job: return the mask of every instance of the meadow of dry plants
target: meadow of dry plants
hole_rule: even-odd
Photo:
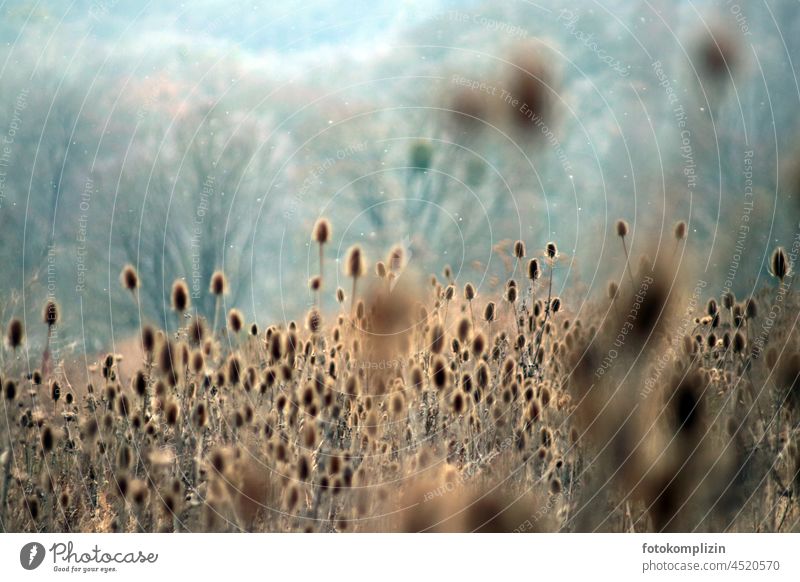
[[[705,297],[702,281],[691,296],[675,290],[687,286],[673,260],[627,262],[627,279],[609,285],[607,297],[575,311],[567,298],[553,297],[551,278],[561,258],[556,244],[514,243],[515,274],[496,296],[480,296],[471,283],[456,285],[448,266],[422,289],[402,284],[403,249],[389,249],[385,260],[369,263],[361,247],[351,247],[343,264],[351,289],[327,287],[325,252],[336,230],[322,218],[311,233],[319,251],[319,272],[309,283],[315,294],[335,294],[340,310],[326,315],[313,306],[302,321],[270,325],[247,322],[235,308],[209,322],[193,314],[187,283],[178,279],[171,290],[175,325],[167,329],[141,328],[142,357],[129,375],[122,372],[121,356],[110,352],[94,363],[88,385],[68,386],[53,378],[48,346],[33,374],[23,375],[19,361],[26,334],[18,318],[8,323],[2,402],[9,429],[3,433],[1,519],[5,531],[310,531],[787,531],[797,528],[800,460],[796,439],[800,401],[800,357],[790,325],[797,306],[788,254],[778,247],[770,259],[776,285],[746,297]],[[120,273],[121,292],[137,295],[141,281],[132,265]],[[39,326],[55,327],[61,315],[57,303],[46,302]],[[229,283],[220,271],[208,283],[218,307]],[[674,255],[685,251],[686,224],[677,223]],[[613,228],[624,243],[628,226],[622,219]]]
[[[305,2],[288,25],[271,6],[262,14],[237,1],[241,14],[198,2],[199,23],[181,7],[156,8],[140,23],[138,2],[92,2],[89,12],[56,17],[0,7],[2,47],[3,147],[0,151],[0,313],[5,339],[0,355],[0,532],[800,532],[800,301],[796,287],[798,171],[792,69],[800,17],[788,2],[770,2],[747,14],[739,4],[717,3],[729,27],[701,17],[691,2],[582,2],[554,10],[518,3],[479,2],[417,20],[410,10],[370,28],[357,7],[341,6],[352,21],[319,7],[307,38],[301,35]],[[365,34],[350,45],[335,35],[339,20]]]

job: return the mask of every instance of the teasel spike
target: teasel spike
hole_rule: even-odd
[[[233,308],[229,311],[228,318],[228,326],[231,332],[236,335],[241,331],[244,325],[244,318],[241,312],[237,308]]]
[[[484,311],[484,320],[488,322],[488,323],[492,323],[495,319],[496,309],[495,303],[493,301],[489,301],[486,305]]]
[[[140,281],[136,270],[133,265],[127,263],[120,272],[120,280],[122,287],[135,295],[136,292],[140,285]]]
[[[47,376],[49,371],[50,355],[50,342],[54,326],[58,323],[60,315],[60,310],[58,304],[53,300],[47,300],[43,310],[43,320],[47,327],[46,341],[42,355],[42,359],[41,368],[43,375]]]
[[[171,297],[171,303],[173,310],[181,314],[182,314],[188,310],[191,304],[191,300],[189,290],[186,282],[182,279],[178,279],[173,282]]]
[[[324,246],[330,241],[332,234],[332,228],[330,222],[325,218],[319,218],[315,224],[313,229],[312,236],[313,240],[318,243],[319,249],[319,268],[320,286],[324,275]]]
[[[526,249],[524,241],[520,240],[516,240],[513,246],[513,255],[517,260],[521,260],[525,258],[526,254]]]
[[[398,274],[403,269],[405,256],[404,250],[402,246],[396,245],[391,250],[388,256],[386,264],[387,268],[393,273]]]
[[[24,341],[24,329],[22,321],[17,318],[12,318],[8,325],[6,339],[8,347],[14,351],[22,345]]]
[[[344,267],[345,271],[345,275],[353,279],[351,303],[351,313],[354,309],[357,295],[357,283],[358,279],[364,276],[366,269],[366,264],[362,250],[359,245],[352,245],[347,253]]]
[[[223,271],[217,270],[212,274],[209,285],[209,291],[215,298],[215,310],[212,333],[216,334],[218,329],[219,317],[222,307],[222,297],[228,293],[228,281]]]
[[[156,331],[151,325],[145,325],[142,329],[142,348],[145,354],[151,359],[156,346]]]
[[[676,243],[680,241],[685,239],[687,234],[687,223],[682,220],[675,223],[673,234],[676,240]]]

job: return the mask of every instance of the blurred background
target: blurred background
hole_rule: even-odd
[[[334,309],[333,291],[344,275],[334,266],[351,244],[360,243],[372,264],[398,243],[407,251],[409,277],[440,273],[447,263],[460,284],[471,281],[482,291],[501,286],[518,266],[510,257],[513,240],[524,239],[532,256],[553,239],[563,254],[556,276],[557,293],[577,304],[605,291],[607,281],[625,276],[613,221],[627,219],[631,252],[680,252],[717,291],[749,292],[766,271],[767,255],[777,243],[790,246],[797,221],[797,50],[800,39],[800,15],[795,2],[667,1],[459,1],[243,2],[239,0],[143,3],[125,0],[69,2],[4,1],[0,7],[0,305],[3,317],[24,316],[30,343],[44,341],[41,308],[47,298],[56,298],[64,313],[58,337],[66,358],[106,349],[130,338],[145,321],[164,326],[169,319],[169,288],[177,277],[188,281],[194,309],[213,319],[214,303],[207,291],[212,271],[223,268],[232,286],[225,302],[261,324],[301,318],[311,300],[306,281],[319,270],[310,228],[321,215],[332,220],[335,235],[327,248],[327,308]],[[119,272],[127,262],[138,268],[142,286],[134,297],[119,286]],[[687,247],[675,245],[672,226],[680,219],[688,223]]]

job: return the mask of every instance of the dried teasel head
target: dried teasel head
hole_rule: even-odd
[[[431,327],[429,343],[429,348],[432,353],[436,354],[440,354],[443,352],[446,340],[444,327],[441,324],[437,323]]]
[[[391,249],[386,261],[386,265],[391,272],[396,273],[400,272],[404,266],[405,253],[402,246],[397,245]]]
[[[607,288],[607,295],[609,299],[613,301],[617,298],[619,291],[618,284],[614,281],[609,281]]]
[[[184,280],[178,279],[173,283],[171,295],[171,301],[172,309],[179,313],[183,313],[189,309],[191,302],[188,286]]]
[[[230,330],[233,334],[237,334],[243,329],[244,325],[244,318],[241,312],[237,308],[232,308],[228,314],[228,326]]]
[[[15,400],[17,393],[17,388],[16,383],[12,380],[7,380],[3,386],[3,391],[5,399],[10,402]]]
[[[449,370],[445,358],[436,355],[431,366],[431,376],[434,386],[441,390],[447,386],[449,381]]]
[[[470,319],[466,317],[462,317],[458,322],[456,331],[458,339],[464,345],[470,338],[472,334],[472,324]]]
[[[687,234],[687,223],[681,220],[675,223],[673,234],[674,234],[675,239],[679,241],[685,239]]]
[[[21,346],[24,341],[24,328],[21,320],[17,318],[13,318],[9,323],[7,330],[6,339],[8,347],[15,350]]]
[[[206,337],[208,331],[205,319],[201,316],[195,314],[189,322],[187,329],[187,334],[190,344],[194,346],[198,346],[202,344]]]
[[[60,316],[60,312],[58,304],[52,300],[48,300],[45,304],[43,311],[43,321],[50,329],[57,324]]]
[[[345,275],[356,279],[364,276],[366,269],[366,263],[362,249],[359,245],[353,245],[347,252],[344,265]]]
[[[217,270],[212,275],[210,280],[209,289],[211,294],[218,297],[228,293],[228,284],[226,276],[221,270]]]
[[[142,329],[142,348],[145,353],[152,356],[156,346],[156,332],[154,328],[149,325],[145,325]]]
[[[306,326],[309,331],[313,334],[317,334],[321,331],[322,327],[322,317],[320,312],[316,309],[311,309],[308,313],[306,319]]]
[[[479,332],[473,338],[471,347],[473,355],[476,357],[482,356],[485,352],[487,344],[487,340],[485,335],[481,332]]]
[[[539,262],[535,257],[529,260],[527,268],[527,276],[529,280],[534,281],[540,277],[541,273],[540,269]]]
[[[496,307],[494,302],[492,300],[486,304],[484,311],[484,319],[490,323],[494,321],[496,313]]]
[[[120,275],[120,282],[123,288],[129,291],[134,292],[140,286],[140,281],[136,270],[133,265],[127,264],[122,268]]]
[[[755,319],[758,315],[758,308],[756,300],[751,297],[745,301],[745,317],[750,320]]]
[[[551,60],[547,58],[544,44],[537,42],[527,41],[519,44],[508,58],[509,65],[505,82],[508,93],[526,107],[522,107],[504,102],[504,110],[513,126],[520,131],[524,131],[533,138],[538,138],[537,122],[543,120],[551,127],[553,123],[557,77],[551,67]]]
[[[41,445],[42,449],[45,454],[52,452],[56,442],[56,436],[53,430],[49,426],[45,425],[41,432]]]
[[[516,286],[509,286],[506,290],[504,296],[505,300],[509,303],[516,303],[518,295],[518,291]]]
[[[321,245],[323,245],[330,241],[332,234],[332,228],[330,222],[325,218],[319,218],[315,224],[312,231],[312,237],[313,241]]]
[[[476,292],[475,288],[472,283],[466,283],[464,290],[464,296],[466,300],[470,302],[474,300],[476,296]]]
[[[735,296],[732,292],[728,291],[723,293],[721,297],[721,301],[724,309],[728,310],[732,309],[736,301]]]

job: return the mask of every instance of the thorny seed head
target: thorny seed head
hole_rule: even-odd
[[[139,287],[140,283],[138,275],[135,268],[129,264],[124,266],[120,274],[120,282],[124,289],[134,292]]]
[[[475,287],[470,283],[466,283],[464,290],[464,296],[466,300],[471,302],[475,299],[476,295]]]
[[[228,292],[228,285],[226,276],[221,270],[217,270],[211,275],[209,290],[211,294],[217,297],[224,295]]]
[[[332,236],[332,228],[330,222],[325,218],[318,219],[313,228],[312,237],[314,241],[321,245],[327,244]]]
[[[362,249],[359,245],[355,245],[349,248],[347,253],[344,267],[346,276],[356,279],[364,276],[366,269],[366,264]]]
[[[24,340],[24,328],[22,322],[17,318],[12,318],[8,326],[6,338],[8,347],[15,350],[21,346]]]
[[[681,220],[675,223],[674,230],[674,235],[677,240],[682,240],[686,238],[687,232],[687,223]]]
[[[228,318],[228,326],[230,330],[233,334],[238,334],[242,329],[244,325],[244,318],[241,312],[237,308],[233,308],[229,311]]]
[[[46,325],[51,328],[57,324],[59,319],[59,308],[57,303],[52,300],[48,300],[45,304],[43,311],[43,320]]]
[[[529,259],[527,270],[527,276],[529,280],[534,281],[538,279],[541,275],[539,263],[536,258]]]
[[[178,279],[173,283],[171,295],[172,308],[179,313],[183,313],[189,309],[191,302],[188,286],[184,280]]]

